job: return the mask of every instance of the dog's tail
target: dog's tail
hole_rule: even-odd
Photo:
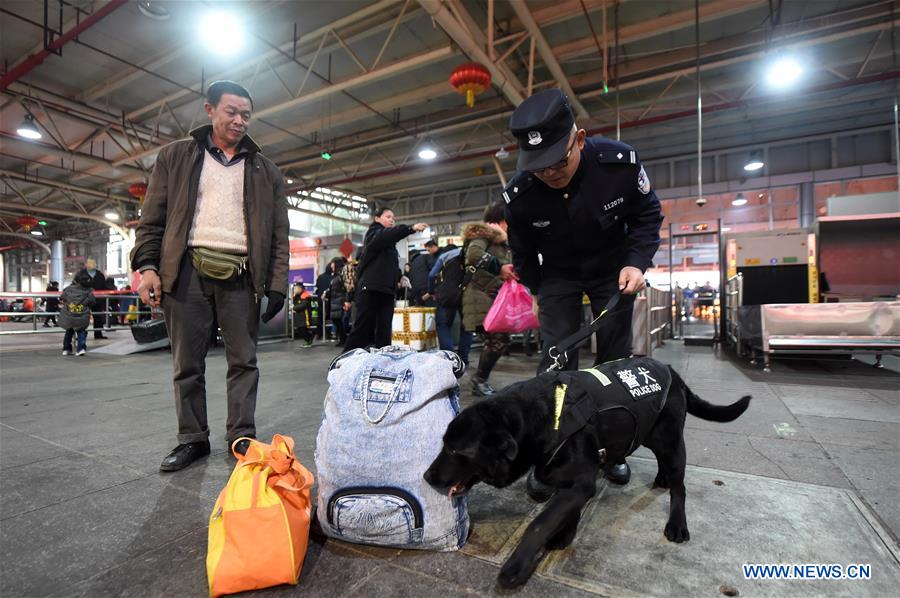
[[[729,405],[715,405],[708,402],[699,397],[691,390],[674,369],[670,367],[673,383],[678,385],[683,389],[687,404],[687,412],[694,416],[705,420],[719,422],[729,422],[738,418],[748,407],[752,396],[748,395]]]

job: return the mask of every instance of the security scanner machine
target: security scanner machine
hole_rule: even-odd
[[[900,354],[900,270],[895,266],[898,252],[896,232],[900,226],[900,213],[892,214],[831,216],[819,218],[814,231],[804,230],[737,235],[725,240],[726,290],[725,329],[729,340],[741,354],[762,355],[768,372],[772,355],[787,354],[814,356],[873,352],[876,356],[876,367],[880,367],[882,353]]]

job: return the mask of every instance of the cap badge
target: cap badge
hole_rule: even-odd
[[[542,141],[542,137],[540,131],[528,131],[528,144],[534,146],[539,145]]]
[[[620,159],[622,159],[623,155],[621,152],[617,154],[617,158]]]

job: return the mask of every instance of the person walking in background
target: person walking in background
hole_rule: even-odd
[[[189,138],[173,142],[160,150],[149,183],[131,257],[132,269],[142,272],[139,294],[144,303],[156,307],[162,305],[172,349],[179,444],[162,460],[160,471],[177,471],[210,454],[205,365],[213,323],[217,316],[223,338],[227,364],[225,440],[234,451],[244,455],[256,433],[255,416],[259,378],[257,346],[260,319],[266,323],[282,311],[288,289],[289,226],[283,174],[247,134],[254,103],[248,90],[233,81],[215,81],[207,89],[204,107],[211,123],[192,130]],[[267,298],[267,308],[260,318],[261,297]]]
[[[462,312],[462,288],[465,282],[464,257],[461,248],[454,247],[440,253],[428,276],[426,297],[430,297],[436,306],[436,313],[435,317],[439,348],[443,350],[454,351],[452,329],[455,319],[459,315],[460,325],[458,344],[455,351],[468,368],[470,350],[474,337],[473,331],[466,329]]]
[[[503,282],[515,278],[511,255],[507,240],[507,226],[504,215],[504,205],[499,200],[488,206],[484,211],[483,223],[471,223],[464,226],[462,233],[465,251],[465,269],[475,268],[468,286],[464,288],[462,308],[464,329],[478,332],[481,337],[483,344],[476,371],[471,380],[473,393],[478,396],[490,396],[496,392],[487,381],[499,358],[506,352],[510,341],[509,333],[489,333],[483,330],[483,322]]]
[[[391,328],[395,296],[401,273],[396,245],[399,241],[416,232],[424,231],[428,226],[424,222],[411,225],[395,225],[393,210],[386,208],[378,208],[375,213],[374,221],[366,233],[358,266],[358,279],[353,296],[355,313],[352,331],[349,335],[345,347],[346,351],[373,345],[379,347],[391,345]]]
[[[438,244],[433,240],[429,239],[425,244],[425,251],[417,254],[411,258],[407,275],[410,281],[410,305],[414,306],[433,307],[435,306],[434,302],[427,292],[428,275],[436,262],[439,252]]]
[[[328,317],[334,327],[337,342],[339,346],[343,346],[347,338],[347,332],[345,322],[347,295],[347,291],[344,282],[344,274],[351,266],[348,265],[347,261],[340,258],[336,258],[329,264],[333,269],[333,275],[331,279],[329,288],[326,292],[327,298],[326,306]]]
[[[65,288],[62,293],[60,299],[59,326],[66,330],[63,342],[63,356],[73,355],[73,349],[72,345],[73,337],[77,337],[76,356],[82,356],[86,354],[86,345],[87,329],[90,319],[91,309],[95,302],[95,297],[91,287],[92,281],[90,275],[84,271],[80,271],[75,276],[73,283]]]
[[[106,277],[104,273],[98,269],[96,260],[92,258],[87,258],[84,263],[84,268],[80,271],[86,273],[90,278],[90,286],[95,291],[102,291],[106,290]],[[92,309],[93,314],[94,336],[95,339],[106,339],[102,332],[107,322],[107,315],[102,312],[107,311],[105,301],[98,300],[94,303],[96,309]]]
[[[58,326],[56,313],[59,311],[59,305],[60,301],[57,295],[59,292],[59,281],[51,281],[46,288],[46,292],[54,294],[46,297],[44,311],[48,313],[44,320],[43,327],[51,327],[51,320],[53,326]]]

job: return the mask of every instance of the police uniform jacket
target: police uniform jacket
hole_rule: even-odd
[[[556,279],[587,281],[615,273],[625,266],[633,266],[643,271],[650,267],[660,243],[659,230],[663,219],[660,204],[634,149],[627,144],[604,138],[586,138],[578,169],[569,185],[563,189],[551,189],[528,171],[517,173],[510,181],[503,193],[514,265],[524,284],[537,294],[542,282]]]

